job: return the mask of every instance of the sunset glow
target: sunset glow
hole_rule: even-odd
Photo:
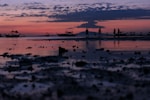
[[[45,1],[37,0],[36,2],[33,0],[22,1],[16,0],[10,1],[12,0],[1,0],[0,3],[0,33],[3,34],[9,33],[12,30],[18,30],[21,34],[42,35],[47,33],[49,34],[66,33],[64,32],[68,29],[72,29],[75,34],[80,32],[85,31],[85,28],[89,28],[91,31],[95,31],[96,32],[98,27],[104,27],[103,30],[104,33],[112,33],[113,28],[120,28],[124,31],[145,32],[149,32],[150,27],[150,23],[149,18],[150,18],[149,7],[149,2],[146,0],[142,1],[133,0],[130,4],[128,0],[122,2],[110,0],[107,0],[104,2],[98,0],[94,1],[86,0],[81,1],[77,0],[74,2],[67,0],[54,0],[56,1],[46,0]]]
[[[127,32],[138,32],[136,33],[144,32],[145,33],[150,31],[150,20],[145,20],[147,19],[141,20],[134,20],[130,19],[132,20],[110,20],[106,21],[98,22],[98,25],[102,25],[106,27],[102,29],[104,30],[103,31],[107,33],[112,33],[114,28],[119,28],[122,30],[120,31]]]
[[[0,0],[0,100],[149,100],[150,96],[149,94],[150,88],[150,0]]]

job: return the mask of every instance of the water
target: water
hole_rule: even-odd
[[[150,41],[128,41],[130,40],[123,41],[105,40],[84,40],[77,40],[79,41],[73,40],[50,40],[55,38],[57,37],[41,37],[43,38],[35,37],[27,37],[25,38],[0,38],[0,55],[5,54],[3,53],[14,54],[21,54],[25,55],[26,54],[42,56],[57,56],[58,54],[58,47],[62,47],[67,49],[68,50],[69,50],[68,56],[69,55],[77,56],[74,58],[80,58],[81,52],[84,51],[88,52],[89,58],[93,58],[97,55],[93,54],[92,56],[92,52],[94,52],[94,50],[104,48],[105,50],[118,51],[149,51],[150,49]],[[1,57],[0,58],[0,63],[5,62],[8,60],[8,59]],[[59,39],[61,38],[60,36]],[[48,39],[49,38],[51,39]]]
[[[85,50],[96,49],[102,48],[111,50],[116,51],[134,51],[139,50],[146,51],[150,50],[150,41],[135,41],[127,40],[123,41],[105,40],[51,40],[52,38],[48,40],[47,39],[49,38],[45,37],[40,38],[38,37],[34,37],[30,38],[0,38],[0,54],[7,52],[11,54],[25,54],[30,53],[33,55],[38,55],[42,56],[49,55],[57,55],[58,53],[58,47],[60,46],[67,49],[71,50],[74,48],[71,46],[75,46],[77,47],[81,50]]]
[[[24,38],[0,38],[0,55],[5,54],[21,54],[21,57],[26,57],[27,60],[25,60],[21,64],[18,56],[17,59],[13,59],[6,57],[0,56],[0,74],[2,82],[1,82],[0,86],[8,91],[9,94],[15,95],[15,93],[21,94],[24,93],[28,93],[28,91],[32,91],[30,96],[34,96],[33,92],[37,94],[38,92],[42,93],[46,91],[48,87],[47,86],[54,86],[61,88],[67,86],[68,84],[74,86],[71,80],[69,84],[70,78],[74,80],[79,83],[81,88],[88,89],[93,87],[93,84],[99,88],[106,88],[113,87],[115,90],[119,86],[123,86],[118,88],[124,90],[124,86],[128,86],[127,83],[131,87],[134,81],[138,79],[139,82],[143,82],[144,85],[146,81],[149,82],[149,73],[141,75],[141,71],[144,71],[138,68],[150,68],[145,66],[150,66],[150,58],[148,53],[150,49],[150,41],[130,41],[128,40],[124,41],[102,40],[103,41],[97,40],[55,40],[51,37],[26,37]],[[63,56],[67,56],[69,59],[60,60],[64,57],[58,56],[58,49],[60,46],[68,50]],[[56,57],[58,57],[58,62],[52,61],[50,60]],[[84,66],[77,65],[77,61],[81,63],[82,60]],[[135,54],[134,51],[141,51],[141,54]],[[140,87],[141,91],[145,91],[146,88]],[[74,90],[70,90],[69,93],[71,92],[74,94]],[[92,89],[89,91],[95,95],[96,93],[91,92]],[[23,56],[25,55],[32,55],[30,56]],[[45,62],[45,56],[47,57]],[[32,63],[29,63],[31,59]],[[33,56],[37,54],[38,56]],[[132,86],[135,88],[135,85]],[[43,56],[43,58],[39,56]],[[103,90],[99,92],[103,92]],[[84,90],[85,94],[87,95]],[[32,59],[29,58],[32,57]]]

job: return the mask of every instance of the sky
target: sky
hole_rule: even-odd
[[[150,26],[150,0],[123,0],[125,1],[119,0],[0,0],[0,33],[5,34],[11,31],[12,30],[17,30],[21,33],[26,34],[52,34],[63,33],[68,30],[72,29],[74,33],[78,33],[85,30],[85,28],[89,28],[92,31],[96,31],[99,27],[103,28],[103,32],[106,32],[111,33],[114,27],[115,28],[121,28],[123,32],[124,31],[136,31],[149,32]]]

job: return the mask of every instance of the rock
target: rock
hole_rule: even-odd
[[[61,56],[65,53],[69,51],[68,50],[64,48],[60,47],[59,48],[59,56]]]
[[[78,67],[82,67],[88,64],[86,63],[88,62],[83,61],[79,61],[74,64]]]

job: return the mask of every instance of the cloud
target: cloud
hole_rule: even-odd
[[[88,21],[103,20],[108,20],[123,19],[134,18],[138,18],[144,16],[150,16],[150,10],[136,9],[120,10],[106,10],[102,11],[104,10],[91,9],[87,9],[86,11],[79,12],[75,12],[66,14],[52,15],[48,17],[53,17],[59,19],[54,21]]]
[[[104,26],[99,26],[95,25],[98,23],[94,21],[89,21],[86,23],[82,24],[79,26],[76,27],[79,28],[104,28]]]
[[[47,17],[47,14],[30,14],[26,13],[23,13],[15,15],[15,17]]]
[[[0,4],[0,7],[6,7],[10,5],[7,4]]]
[[[34,14],[34,11],[32,16],[38,16],[36,17],[42,16],[46,14],[47,14],[46,18],[47,16],[56,18],[59,19],[55,21],[73,21],[71,20],[78,21],[83,20],[85,21],[97,19],[95,20],[102,20],[122,18],[134,17],[149,16],[148,12],[149,10],[140,9],[134,8],[134,10],[132,6],[118,5],[117,5],[110,3],[103,3],[85,4],[79,4],[72,6],[74,5],[50,5],[48,6],[41,3],[35,2],[31,3],[28,3],[24,4],[24,9],[28,10],[32,10],[33,11],[38,10],[39,12],[43,12],[42,15],[36,12],[36,14]],[[134,4],[133,6],[135,6]],[[31,14],[30,15],[31,17]]]
[[[136,6],[134,5],[128,6],[124,5],[116,5],[111,3],[107,3],[103,2],[104,3],[85,4],[79,4],[74,7],[68,7],[68,9],[66,10],[64,10],[66,7],[58,5],[56,5],[53,9],[55,13],[56,14],[50,15],[49,14],[49,18],[54,18],[58,19],[53,22],[56,22],[77,21],[81,21],[94,22],[96,20],[111,20],[118,19],[135,18],[139,18],[143,16],[150,16],[150,10],[136,8],[132,6]]]
[[[58,14],[49,16],[49,18],[55,18],[57,19],[52,22],[78,22],[83,21],[88,22],[77,27],[80,28],[87,28],[85,27],[92,28],[97,28],[102,26],[97,26],[95,21],[102,21],[109,20],[126,19],[150,19],[150,10],[140,9],[128,9],[128,7],[122,6],[118,6],[117,10],[109,10],[111,9],[110,6],[107,6],[107,8],[103,7],[99,8],[89,8],[83,11],[77,12],[73,12],[65,14]]]
[[[20,5],[17,5],[16,8],[18,8],[22,10],[34,10],[32,11],[39,10],[48,10],[50,8],[48,7],[44,4],[39,2],[31,2],[29,3],[24,3]]]
[[[118,5],[111,3],[105,3],[107,2],[89,4],[83,3],[85,4],[80,4],[70,5],[72,4],[67,5],[59,4],[55,5],[51,4],[47,4],[38,2],[33,2],[29,3],[25,3],[21,5],[16,5],[15,7],[11,8],[9,8],[9,13],[6,12],[8,12],[8,8],[6,7],[6,9],[5,14],[1,13],[0,12],[0,16],[9,16],[10,18],[21,17],[35,17],[34,21],[31,22],[41,22],[39,23],[46,22],[78,22],[82,21],[87,22],[77,27],[79,28],[88,27],[93,28],[102,27],[95,24],[97,24],[96,21],[102,21],[109,20],[134,18],[135,19],[150,19],[150,10],[148,9],[139,9],[138,6],[132,5]],[[1,4],[0,6],[4,8],[0,8],[4,11],[5,6],[9,6],[7,5],[9,4]],[[39,20],[40,17],[44,17],[47,19],[43,20]],[[37,20],[36,18],[37,16]],[[14,13],[11,13],[12,12]],[[51,20],[52,19],[54,20]]]

